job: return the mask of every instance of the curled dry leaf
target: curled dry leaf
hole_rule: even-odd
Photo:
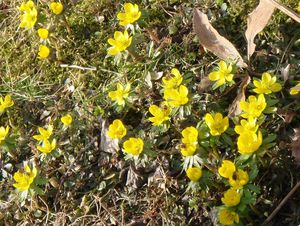
[[[295,133],[293,137],[292,138],[291,146],[292,154],[296,161],[300,164],[300,129],[295,129]]]
[[[248,61],[254,52],[256,46],[254,43],[254,39],[257,34],[262,31],[267,24],[273,13],[275,9],[276,9],[274,5],[270,4],[269,0],[261,0],[259,4],[252,13],[249,14],[247,21],[247,29],[245,33],[246,38],[248,47],[247,48],[247,49]]]
[[[246,88],[250,82],[251,80],[250,76],[248,74],[242,81],[239,87],[237,96],[236,97],[232,103],[229,107],[229,110],[228,117],[232,118],[240,114],[241,113],[240,102],[245,100],[245,92]]]
[[[248,50],[247,48],[248,56],[248,61],[254,52],[256,46],[254,43],[254,39],[257,34],[262,31],[267,24],[276,8],[278,9],[299,23],[300,23],[300,19],[299,15],[292,10],[275,0],[260,0],[259,4],[251,14],[250,12],[247,22],[247,29],[245,33],[246,38],[248,45]]]
[[[237,61],[237,65],[241,67],[246,67],[247,65],[246,64],[237,50],[232,43],[218,33],[218,32],[210,23],[206,14],[202,13],[199,9],[194,9],[193,26],[194,30],[198,37],[200,42],[200,44],[220,58],[224,60],[230,61],[231,60]]]

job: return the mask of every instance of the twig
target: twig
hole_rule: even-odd
[[[285,197],[275,209],[268,218],[264,221],[263,225],[267,225],[273,218],[278,212],[287,201],[296,191],[300,186],[300,180],[293,188]]]
[[[78,65],[73,65],[61,64],[60,67],[65,68],[72,68],[76,69],[85,70],[96,71],[96,67],[90,67],[92,68],[77,66]]]

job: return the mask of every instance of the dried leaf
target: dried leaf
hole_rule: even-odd
[[[291,146],[292,154],[296,161],[296,162],[300,164],[300,129],[295,129],[295,133],[293,137],[292,138]]]
[[[240,108],[240,102],[245,100],[245,92],[246,88],[250,82],[251,80],[250,76],[248,74],[242,81],[239,87],[238,93],[236,97],[232,103],[229,108],[229,111],[228,116],[231,118],[235,117],[235,116],[240,114],[243,111]]]
[[[216,29],[213,28],[208,19],[207,15],[203,13],[199,10],[198,9],[194,9],[194,13],[193,24],[194,30],[198,37],[201,45],[202,45],[213,53],[220,58],[228,61],[229,60],[233,60],[237,61],[237,65],[241,67],[245,67],[247,66],[239,53],[232,43],[218,33]]]
[[[271,4],[281,11],[287,15],[291,18],[295,20],[296,22],[300,23],[300,18],[299,14],[298,14],[293,10],[287,7],[279,2],[275,0],[268,0]]]
[[[250,13],[247,22],[247,29],[245,33],[246,38],[248,45],[248,61],[254,52],[256,46],[254,43],[254,39],[257,34],[262,31],[267,24],[276,8],[278,9],[299,23],[300,23],[300,18],[298,14],[292,10],[275,0],[260,0],[260,3],[252,13]]]
[[[287,123],[287,124],[291,123],[294,117],[297,116],[297,112],[289,109],[287,110],[280,110],[279,108],[278,113],[279,114],[284,118],[285,123]]]
[[[270,4],[270,0],[261,0],[259,4],[254,10],[253,12],[249,14],[247,21],[247,29],[245,33],[246,38],[248,46],[247,49],[248,61],[254,52],[256,46],[254,43],[254,39],[257,34],[262,31],[267,24],[273,13],[276,8],[274,5]]]
[[[288,80],[290,67],[290,64],[288,64],[285,68],[281,68],[281,77],[283,78],[284,82],[284,83]]]

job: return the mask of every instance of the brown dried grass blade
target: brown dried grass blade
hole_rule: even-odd
[[[195,32],[199,38],[200,44],[220,58],[227,61],[232,60],[237,61],[237,65],[241,67],[246,67],[247,65],[246,64],[237,50],[232,43],[218,33],[216,29],[213,28],[208,19],[207,15],[203,13],[199,10],[198,9],[194,9],[193,27]]]
[[[247,48],[247,52],[248,62],[255,50],[256,45],[254,43],[254,39],[257,34],[262,31],[267,24],[276,8],[274,5],[270,4],[270,0],[261,0],[259,4],[249,15],[247,21],[247,29],[245,33],[246,38],[248,47]]]

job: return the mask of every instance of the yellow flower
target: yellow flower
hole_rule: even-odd
[[[140,12],[137,4],[125,3],[124,6],[124,13],[120,12],[117,14],[117,18],[121,21],[118,23],[122,26],[127,26],[125,25],[131,24],[138,20],[140,18],[141,14],[141,12]]]
[[[38,54],[40,59],[46,59],[49,55],[50,54],[50,50],[47,46],[43,45],[41,45],[39,46],[39,50]]]
[[[71,115],[69,114],[64,115],[62,118],[61,116],[61,121],[64,125],[65,126],[70,126],[72,123],[73,119]]]
[[[239,215],[237,213],[226,208],[222,208],[219,212],[219,222],[223,225],[231,225],[235,223],[239,223]]]
[[[48,140],[52,134],[53,130],[53,126],[52,125],[48,125],[47,128],[47,130],[43,129],[45,128],[38,127],[38,129],[40,133],[41,134],[35,135],[33,137],[33,138],[39,141]]]
[[[34,166],[31,170],[30,168],[27,164],[22,171],[15,172],[13,177],[16,183],[12,185],[16,188],[21,192],[29,189],[37,174],[37,170]]]
[[[191,181],[196,182],[201,178],[202,174],[202,169],[198,167],[190,167],[192,168],[188,168],[186,172],[187,177],[191,180]]]
[[[117,119],[115,120],[114,120],[112,124],[109,125],[109,130],[107,131],[107,135],[112,139],[121,139],[126,135],[127,131],[126,127],[124,125],[121,120]]]
[[[60,2],[53,2],[51,3],[50,4],[50,8],[54,14],[58,15],[62,13],[64,7],[63,6]]]
[[[276,76],[274,76],[272,77],[268,72],[267,74],[266,72],[262,74],[262,79],[260,80],[254,80],[254,86],[256,87],[253,91],[258,94],[269,94],[273,92],[277,92],[281,90],[282,88],[280,84],[278,83],[276,83]]]
[[[232,161],[228,160],[223,160],[221,167],[219,167],[218,172],[222,177],[227,178],[231,178],[234,173],[236,170],[235,164]]]
[[[10,107],[14,105],[14,102],[12,100],[10,95],[6,95],[3,100],[2,96],[1,98],[0,96],[0,116],[5,110],[5,109]]]
[[[108,96],[110,97],[112,101],[116,101],[118,105],[120,105],[124,106],[125,104],[125,100],[128,97],[131,86],[128,82],[124,88],[122,84],[118,83],[117,85],[117,89],[118,90],[109,92]]]
[[[215,86],[216,88],[220,86],[221,86],[227,82],[225,81],[231,82],[233,79],[232,69],[232,65],[231,64],[227,65],[225,61],[220,61],[218,65],[219,66],[219,70],[218,71],[214,71],[212,72],[208,75],[210,80],[213,81],[217,81]]]
[[[162,87],[166,89],[174,89],[179,87],[182,82],[183,78],[178,69],[174,68],[171,70],[171,74],[175,76],[164,76],[162,79],[163,84]]]
[[[240,103],[240,107],[245,113],[244,112],[241,116],[244,118],[248,118],[251,117],[256,118],[260,116],[265,108],[266,108],[267,104],[266,102],[263,94],[259,94],[258,98],[257,98],[254,96],[250,96],[248,97],[248,101],[241,101]]]
[[[43,140],[42,145],[37,146],[37,149],[43,153],[48,154],[52,152],[56,147],[56,139],[53,139],[51,143],[50,144],[49,140]]]
[[[171,111],[171,109],[166,105],[168,104],[164,104],[162,108],[161,108],[156,105],[151,105],[149,108],[149,112],[155,117],[150,117],[149,120],[150,121],[152,122],[152,125],[156,126],[161,124],[165,121],[170,120],[169,115]]]
[[[181,132],[181,133],[183,137],[182,140],[183,143],[186,144],[197,144],[198,142],[198,131],[195,127],[191,126],[186,128]]]
[[[258,150],[258,149],[262,143],[262,135],[260,131],[259,130],[257,135],[255,132],[245,132],[239,135],[237,143],[238,148],[238,152],[242,154],[251,154]]]
[[[24,13],[20,16],[20,22],[21,20],[20,27],[29,29],[33,27],[35,24],[37,20],[37,9],[36,11],[35,5],[33,1],[27,1],[26,3],[22,3],[20,7],[19,8],[20,12]]]
[[[293,95],[297,95],[300,91],[300,84],[299,82],[296,86],[291,88],[290,90],[290,94]],[[300,8],[300,3],[299,6]],[[300,13],[300,10],[299,11]]]
[[[0,144],[5,140],[9,132],[9,126],[5,126],[7,127],[5,129],[2,125],[2,127],[0,127]]]
[[[256,132],[258,128],[258,125],[256,123],[256,119],[252,118],[254,117],[250,117],[246,120],[242,119],[240,123],[242,124],[240,125],[236,125],[234,129],[237,134],[241,134],[245,132]]]
[[[248,183],[249,179],[248,173],[247,172],[240,169],[237,170],[237,171],[233,173],[233,174],[229,179],[229,184],[233,187],[237,189],[241,189],[242,187]]]
[[[164,98],[168,103],[170,106],[175,107],[179,107],[185,105],[188,101],[189,100],[187,96],[188,96],[188,90],[186,86],[182,85],[177,89],[166,89],[164,92]]]
[[[194,155],[195,151],[196,153],[197,148],[197,144],[191,144],[189,143],[185,144],[183,143],[180,148],[180,151],[183,156],[185,156],[185,157]]]
[[[132,155],[138,155],[142,153],[144,144],[143,140],[140,138],[132,138],[132,137],[130,138],[124,142],[123,146],[124,152],[125,152]]]
[[[298,4],[298,7],[294,9],[296,9],[299,13],[300,11],[300,1]]]
[[[108,48],[108,54],[111,55],[116,55],[123,51],[124,51],[130,46],[132,41],[132,37],[130,37],[127,31],[126,29],[123,33],[119,31],[115,31],[114,34],[114,39],[110,38],[108,39],[108,43],[113,47]]]
[[[25,3],[22,3],[20,7],[19,8],[20,11],[23,12],[29,11],[33,9],[32,8],[36,7],[35,6],[34,2],[30,0]]]
[[[235,188],[231,188],[229,189],[225,192],[223,197],[221,199],[223,203],[224,204],[229,207],[235,206],[239,204],[240,202],[241,196],[240,192],[239,194]]]
[[[216,136],[220,135],[221,134],[227,130],[229,126],[229,121],[228,117],[223,117],[221,113],[217,113],[213,115],[212,115],[208,113],[205,116],[205,121],[210,130],[211,135]]]
[[[48,30],[44,28],[39,28],[37,32],[38,32],[39,37],[42,39],[47,39],[49,34]]]

